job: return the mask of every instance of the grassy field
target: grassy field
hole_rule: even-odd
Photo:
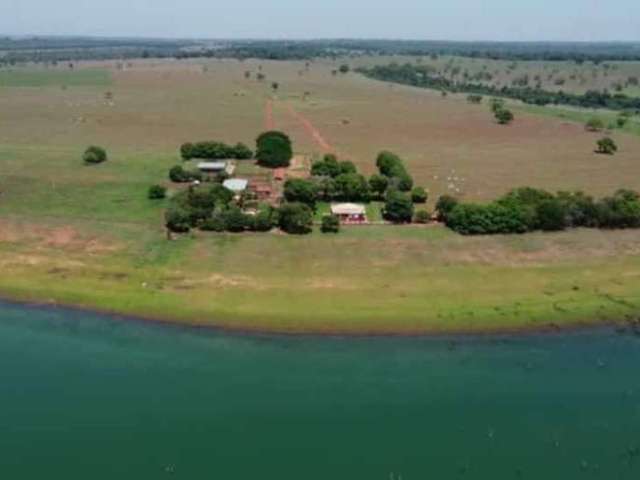
[[[419,183],[430,189],[432,199],[446,191],[471,200],[489,199],[523,184],[552,189],[582,189],[600,196],[621,187],[640,189],[640,137],[632,130],[613,133],[621,148],[619,155],[605,158],[592,153],[597,135],[583,131],[584,112],[521,108],[512,127],[496,126],[486,106],[469,106],[462,97],[441,98],[436,92],[384,85],[355,75],[332,76],[333,63],[316,62],[307,70],[303,62],[212,61],[208,62],[139,61],[123,71],[108,63],[82,65],[65,77],[79,75],[76,83],[0,87],[0,295],[32,301],[52,301],[193,324],[297,332],[384,333],[394,332],[479,331],[590,323],[636,315],[640,304],[640,249],[636,232],[573,231],[559,234],[462,238],[441,227],[347,227],[338,236],[291,237],[275,233],[234,235],[196,234],[168,242],[161,224],[164,204],[147,201],[146,190],[151,183],[165,182],[168,169],[179,161],[177,147],[184,141],[211,139],[251,143],[260,131],[271,125],[289,132],[299,152],[313,157],[331,149],[371,174],[377,151],[390,148],[403,156]],[[84,147],[95,142],[108,148],[111,159],[103,165],[88,168],[79,161]],[[255,74],[261,67],[268,79],[263,83],[243,78],[246,70]],[[111,84],[86,80],[97,71],[105,72]],[[253,165],[240,164],[239,172],[255,173]],[[379,205],[370,206],[369,213],[378,220]],[[281,83],[276,95],[270,89],[272,80]]]

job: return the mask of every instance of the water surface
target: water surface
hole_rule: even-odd
[[[640,478],[640,337],[608,331],[592,331],[565,335],[491,338],[385,338],[353,339],[238,336],[145,324],[74,311],[28,308],[0,302],[0,479],[163,479],[393,479],[636,479]]]

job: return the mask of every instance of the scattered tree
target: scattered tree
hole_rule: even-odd
[[[101,147],[97,146],[89,146],[85,151],[83,155],[83,160],[85,164],[99,164],[107,161],[107,154],[105,149]]]
[[[612,138],[608,137],[605,137],[597,141],[597,147],[596,152],[600,154],[604,154],[611,155],[615,154],[618,150],[618,146]]]

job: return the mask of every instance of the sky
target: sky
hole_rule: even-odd
[[[346,38],[381,38],[404,39],[526,41],[640,41],[640,0],[384,0],[239,0],[0,0],[0,35],[73,35],[184,38],[269,38],[277,39]]]

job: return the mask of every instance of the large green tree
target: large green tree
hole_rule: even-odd
[[[257,138],[256,145],[256,158],[261,165],[272,168],[285,167],[289,166],[293,154],[292,143],[289,137],[282,132],[276,131],[269,131],[262,134]]]

